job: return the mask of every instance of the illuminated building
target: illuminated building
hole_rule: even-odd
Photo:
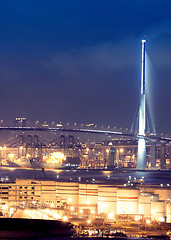
[[[163,187],[163,185],[159,186],[149,187],[139,185],[138,187],[125,186],[119,186],[90,183],[69,182],[49,181],[40,180],[42,181],[28,179],[28,180],[17,179],[15,183],[0,183],[0,208],[2,212],[9,208],[19,206],[30,207],[35,204],[45,208],[64,209],[72,214],[77,214],[80,216],[85,216],[101,214],[110,219],[117,219],[122,216],[141,217],[148,220],[149,219],[159,221],[165,221],[171,224],[171,190],[170,186]]]
[[[15,127],[26,127],[27,123],[27,119],[22,117],[16,117],[14,124]]]
[[[116,212],[117,196],[117,188],[112,186],[100,186],[99,184],[98,189],[98,212],[100,213],[104,213],[108,214],[113,213],[115,216]]]

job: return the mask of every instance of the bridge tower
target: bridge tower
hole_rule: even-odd
[[[137,168],[140,169],[145,169],[146,167],[146,142],[145,138],[146,122],[146,102],[145,83],[145,46],[146,40],[143,39],[142,42],[142,51],[141,70],[141,93],[140,97],[139,114],[139,131],[138,136],[139,134],[138,145],[138,149],[137,164]]]

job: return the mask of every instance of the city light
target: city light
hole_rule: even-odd
[[[46,214],[49,214],[51,212],[49,211],[51,210],[47,209],[45,210]]]
[[[1,117],[6,120],[0,120],[1,139],[0,154],[0,222],[2,229],[1,234],[24,234],[34,239],[31,235],[40,231],[40,237],[49,236],[49,232],[57,235],[53,238],[69,239],[71,234],[76,239],[87,237],[112,239],[168,239],[171,235],[171,185],[170,181],[171,163],[171,138],[163,133],[155,135],[153,123],[152,104],[148,101],[156,90],[158,99],[155,103],[158,113],[157,123],[164,132],[166,125],[159,124],[163,118],[170,125],[170,75],[170,8],[165,4],[161,6],[156,2],[155,8],[150,5],[140,8],[140,4],[125,3],[119,10],[118,0],[103,6],[101,0],[99,5],[94,3],[89,10],[90,1],[81,1],[77,4],[54,3],[35,5],[26,7],[12,1],[6,7],[7,12],[2,11],[1,22],[1,44],[0,56],[1,66],[1,99]],[[149,86],[150,73],[146,50],[146,37],[140,41],[141,47],[141,58],[137,58],[135,41],[145,29],[151,38],[150,44],[154,44],[149,52],[154,63],[155,71],[159,75],[154,85],[157,89],[153,90]],[[12,82],[16,89],[22,89],[21,98],[3,78]],[[23,100],[26,96],[30,98],[34,108],[37,104],[42,110],[43,114],[32,108],[31,103]],[[137,113],[135,117],[135,127],[128,128],[137,106]],[[8,229],[7,221],[12,222],[14,217],[15,229]],[[141,74],[135,69],[141,63]],[[44,224],[44,228],[39,227],[40,222]],[[133,37],[125,36],[132,32]],[[17,222],[21,223],[21,230],[18,226]],[[28,230],[31,224],[31,230],[29,234]],[[141,87],[137,93],[137,86]],[[24,227],[24,222],[29,223]],[[53,227],[50,231],[49,225]],[[164,236],[168,232],[169,236]]]
[[[8,206],[6,205],[4,205],[2,206],[3,210],[8,210]]]
[[[74,207],[72,205],[70,208],[71,211],[74,211]]]
[[[23,198],[19,209],[15,207],[19,202],[13,202],[13,207],[7,205],[3,205],[1,208],[4,212],[4,216],[16,217],[21,215],[25,218],[49,219],[67,221],[74,223],[80,222],[84,220],[84,224],[91,225],[93,221],[98,221],[99,218],[102,224],[106,220],[108,225],[117,224],[124,214],[127,223],[123,223],[128,225],[132,222],[139,224],[138,228],[145,227],[151,228],[151,221],[158,223],[166,222],[164,216],[166,216],[166,221],[171,222],[169,215],[171,208],[171,204],[167,194],[161,196],[165,197],[165,201],[162,201],[157,193],[163,194],[163,187],[161,190],[160,186],[153,188],[154,192],[159,191],[155,193],[143,192],[144,186],[142,187],[140,179],[142,178],[141,175],[136,176],[132,173],[131,175],[127,175],[127,179],[131,179],[128,182],[135,181],[138,183],[137,187],[131,187],[126,186],[125,188],[118,186],[100,183],[96,186],[92,182],[86,183],[75,182],[71,184],[70,182],[57,182],[52,183],[48,182],[48,186],[46,180],[42,181],[42,185],[35,194],[36,198],[31,200],[25,199]],[[29,196],[32,188],[38,187],[39,181],[35,180],[31,183],[32,180],[24,179],[26,180],[17,180],[16,186],[19,188],[15,188],[21,196],[25,196],[25,190]],[[36,200],[38,192],[43,195],[42,202]],[[160,211],[167,211],[161,216],[156,213]],[[165,192],[170,191],[170,189],[165,183]],[[54,199],[58,199],[56,201],[59,205],[57,206],[53,203]],[[56,193],[60,193],[61,195],[56,198]],[[32,204],[29,208],[28,201]],[[40,189],[44,189],[42,193],[40,193]],[[75,196],[72,195],[75,188]],[[72,201],[72,206],[68,203]],[[106,174],[105,176],[106,182],[107,183]],[[78,189],[82,189],[80,193]],[[108,174],[109,170],[105,173]],[[53,198],[51,197],[54,192]],[[86,189],[85,193],[83,189]],[[71,172],[73,175],[74,171]],[[70,192],[72,197],[70,197]]]
[[[139,221],[140,220],[140,216],[135,216],[135,221]]]
[[[66,160],[66,159],[65,155],[61,152],[52,152],[50,156],[50,157],[45,156],[44,159],[45,162],[50,163],[54,163],[59,164],[57,163],[62,163],[62,161]]]
[[[113,219],[114,217],[114,213],[110,212],[112,213],[108,213],[108,217],[109,219]]]
[[[91,213],[91,214],[95,214],[95,212],[92,208]]]
[[[64,222],[68,221],[68,217],[67,216],[63,216],[63,220]]]
[[[81,215],[83,213],[83,209],[80,209],[79,212]]]
[[[151,222],[150,219],[147,219],[146,222],[148,224],[152,223]]]
[[[54,214],[54,218],[56,219],[60,219],[61,217],[61,215],[57,213],[58,214]]]
[[[160,217],[159,220],[159,222],[164,222],[164,217]]]

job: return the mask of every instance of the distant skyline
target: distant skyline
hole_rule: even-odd
[[[7,0],[0,2],[0,86],[1,90],[0,99],[0,105],[1,119],[14,118],[17,113],[13,105],[13,96],[2,87],[4,81],[8,83],[35,107],[34,111],[39,111],[46,115],[47,121],[79,123],[89,123],[120,128],[130,128],[135,115],[139,99],[140,89],[141,59],[141,39],[146,35],[147,43],[146,48],[151,65],[152,76],[150,93],[152,97],[154,106],[154,115],[157,132],[171,133],[171,83],[171,7],[171,0],[146,0],[142,1],[130,0],[49,0],[33,0]],[[11,98],[11,103],[6,103],[4,96]]]

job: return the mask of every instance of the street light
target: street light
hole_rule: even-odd
[[[112,213],[108,213],[108,217],[109,219],[113,219],[114,217],[114,213],[110,212]]]
[[[151,222],[150,219],[147,219],[146,222],[148,224],[152,223]]]
[[[124,149],[122,147],[119,151],[121,152],[119,153],[123,153],[124,151]]]
[[[83,213],[83,209],[80,209],[79,212],[81,215]]]
[[[95,212],[92,208],[91,213],[91,214],[95,214]]]
[[[63,220],[64,222],[68,221],[68,217],[67,216],[63,216]]]
[[[74,211],[74,207],[72,205],[70,208],[71,211]]]

